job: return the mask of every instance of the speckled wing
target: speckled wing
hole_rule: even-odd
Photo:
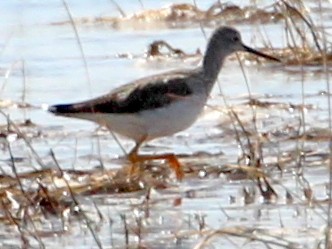
[[[176,101],[191,94],[192,92],[187,83],[189,72],[180,71],[179,73],[175,72],[143,78],[120,87],[106,95],[87,101],[72,104],[58,105],[51,106],[49,109],[50,112],[60,115],[64,115],[72,113],[137,113],[144,110],[159,108],[167,105],[174,101]]]

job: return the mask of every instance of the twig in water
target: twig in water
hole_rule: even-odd
[[[110,0],[112,3],[117,9],[123,18],[125,18],[127,15],[126,14],[123,10],[117,3],[116,1],[112,0]]]
[[[0,114],[2,114],[7,120],[8,127],[12,127],[16,133],[17,133],[19,137],[23,138],[24,141],[29,148],[38,164],[43,168],[47,168],[46,166],[33,147],[29,140],[23,132],[21,132],[17,125],[12,121],[10,119],[8,115],[1,110],[0,109]]]
[[[69,183],[64,174],[57,160],[53,151],[52,149],[50,152],[50,153],[53,160],[57,168],[61,174],[64,181],[67,187],[69,193],[75,205],[78,209],[78,210],[83,217],[83,219],[85,222],[97,245],[99,249],[101,249],[103,248],[101,242],[95,232],[91,225],[91,221],[90,220],[87,216],[85,212],[81,207],[75,195],[75,194],[72,190]],[[77,216],[80,217],[82,216]]]
[[[129,243],[129,232],[127,223],[126,219],[126,215],[124,214],[120,214],[120,216],[122,220],[124,225],[125,243],[125,244],[128,249]]]
[[[79,47],[85,70],[89,88],[90,98],[92,95],[92,90],[91,85],[92,87],[91,80],[88,65],[85,55],[83,47],[79,34],[78,30],[75,23],[71,12],[66,0],[64,0],[62,1],[67,13],[73,28],[77,43]]]

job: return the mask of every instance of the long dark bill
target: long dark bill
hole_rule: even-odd
[[[247,46],[243,45],[244,49],[244,51],[251,53],[264,58],[279,62],[281,62],[280,60],[276,58],[269,55],[267,55],[263,53],[253,49]]]

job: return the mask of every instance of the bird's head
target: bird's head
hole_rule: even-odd
[[[219,27],[214,33],[211,38],[210,43],[213,44],[214,48],[216,51],[220,51],[225,55],[229,55],[235,52],[242,51],[248,52],[264,58],[272,60],[277,61],[279,62],[280,60],[276,58],[258,51],[251,48],[243,44],[240,33],[235,29],[230,27]]]

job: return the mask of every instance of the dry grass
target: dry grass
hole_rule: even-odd
[[[245,23],[264,23],[277,22],[282,20],[284,16],[275,10],[273,5],[263,9],[252,6],[243,8],[233,4],[223,3],[216,1],[206,10],[202,10],[192,4],[173,4],[168,7],[157,9],[144,10],[138,13],[131,15],[126,15],[124,11],[117,4],[121,17],[89,17],[76,20],[74,21],[80,25],[105,25],[117,29],[139,28],[174,27],[186,27],[195,24],[214,25],[224,23],[230,24]],[[54,22],[53,25],[66,25],[70,23],[67,20],[62,22]]]
[[[30,119],[20,123],[13,121],[6,115],[7,123],[0,127],[0,136],[3,140],[3,149],[8,155],[11,172],[0,174],[0,223],[16,227],[23,248],[29,248],[32,237],[42,249],[43,247],[42,237],[66,234],[65,226],[58,230],[48,233],[33,226],[52,217],[65,222],[73,218],[86,225],[100,249],[104,246],[96,234],[96,222],[91,219],[79,199],[85,197],[92,198],[99,195],[109,195],[144,192],[143,199],[140,208],[144,210],[145,217],[138,216],[131,220],[128,215],[120,214],[123,223],[124,244],[128,247],[147,248],[141,243],[144,232],[144,224],[149,222],[149,207],[153,202],[151,195],[152,190],[166,190],[172,188],[174,178],[167,164],[151,162],[140,166],[140,171],[133,175],[129,174],[130,165],[124,163],[120,170],[100,168],[91,170],[63,170],[56,155],[50,150],[53,168],[49,168],[35,150],[30,140],[43,137],[39,132],[34,133],[36,125]],[[276,130],[261,131],[257,128],[261,120],[258,112],[263,110],[264,114],[276,109],[300,113],[304,110],[315,110],[312,105],[265,101],[249,97],[248,101],[239,105],[228,106],[225,111],[229,116],[229,123],[222,126],[225,136],[232,137],[240,149],[238,158],[234,158],[233,163],[222,162],[222,155],[205,153],[190,155],[179,155],[184,167],[187,180],[200,178],[204,171],[204,179],[211,179],[223,177],[230,181],[243,181],[253,182],[260,194],[243,189],[244,201],[245,205],[253,204],[256,198],[262,198],[265,204],[274,204],[279,198],[285,198],[285,202],[290,205],[297,201],[309,207],[317,207],[319,211],[323,210],[323,215],[327,213],[324,206],[331,201],[327,198],[318,200],[303,171],[305,167],[328,164],[331,156],[329,153],[322,153],[315,151],[307,151],[301,146],[305,143],[326,142],[331,141],[331,131],[327,128],[315,128],[303,129],[303,119],[294,124],[285,123]],[[323,30],[316,27],[301,2],[278,1],[266,9],[222,4],[218,2],[214,4],[207,10],[202,10],[191,4],[180,4],[157,10],[146,10],[128,17],[123,10],[121,18],[103,17],[73,20],[67,5],[70,21],[52,23],[56,25],[65,25],[70,24],[74,27],[85,24],[100,25],[109,25],[115,28],[121,28],[129,24],[146,25],[146,23],[162,23],[167,26],[200,24],[207,26],[215,25],[220,21],[231,24],[242,23],[254,24],[259,23],[283,22],[285,27],[286,47],[276,49],[269,47],[264,50],[283,60],[283,65],[301,66],[310,65],[320,66],[325,63],[330,64],[332,59],[330,52],[322,48],[330,45],[322,34]],[[270,234],[262,229],[239,227],[228,227],[221,229],[212,229],[208,228],[202,215],[198,215],[196,220],[198,224],[196,228],[170,235],[168,239],[177,239],[190,237],[202,240],[193,248],[198,249],[207,247],[215,240],[231,240],[236,237],[244,240],[243,245],[260,242],[264,247],[299,248],[299,244],[283,239],[281,235]],[[29,172],[19,173],[9,137],[14,135],[16,140],[22,140],[41,168]],[[165,41],[156,41],[149,46],[148,51],[144,56],[148,58],[176,58],[201,57],[201,53],[190,54],[169,44]],[[278,187],[283,186],[282,174],[292,169],[300,190],[296,192],[286,188],[285,197]],[[291,149],[275,148],[277,155],[267,155],[265,149],[279,143],[283,145],[293,142],[299,144]],[[82,59],[88,76],[87,65],[77,29],[75,33],[81,52]],[[99,216],[100,221],[105,218],[96,204],[93,209]],[[31,105],[25,103],[25,93],[23,91],[21,107],[29,109]],[[174,199],[173,206],[181,206],[182,197]],[[245,59],[252,61],[257,60],[249,55],[243,55]],[[219,160],[215,166],[208,163],[213,159]],[[281,176],[276,181],[275,172],[279,172]],[[132,243],[131,236],[137,238],[138,242]],[[304,198],[304,202],[300,201],[299,191]],[[28,134],[27,128],[33,131]]]

